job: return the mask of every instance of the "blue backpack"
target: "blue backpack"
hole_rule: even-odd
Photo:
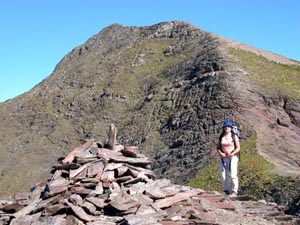
[[[236,135],[239,139],[240,137],[240,132],[237,126],[232,126],[232,131],[231,131],[233,136],[234,135]]]

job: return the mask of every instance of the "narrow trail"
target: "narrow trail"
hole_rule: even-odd
[[[251,124],[257,133],[257,149],[259,154],[266,160],[276,166],[273,172],[283,175],[300,175],[299,167],[300,163],[299,149],[300,143],[300,130],[293,124],[291,122],[289,117],[280,104],[269,106],[264,102],[263,95],[257,90],[259,90],[248,77],[247,73],[239,68],[235,68],[235,71],[232,71],[232,84],[235,88],[231,88],[234,96],[239,96],[235,98],[236,103],[240,106],[240,110],[241,118],[244,118],[248,124]],[[277,124],[277,119],[283,120],[287,123],[288,127]]]

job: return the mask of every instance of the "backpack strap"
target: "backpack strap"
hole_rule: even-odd
[[[234,143],[235,149],[236,147],[236,138],[235,140],[236,136],[238,139],[238,135],[233,132],[231,132],[232,138]],[[236,155],[238,156],[240,162],[241,159],[240,154],[240,150]]]

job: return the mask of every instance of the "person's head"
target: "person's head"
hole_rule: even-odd
[[[233,124],[230,120],[225,120],[223,124],[223,129],[226,133],[227,131],[230,132],[231,131]]]

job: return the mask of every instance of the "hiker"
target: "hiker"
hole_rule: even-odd
[[[219,164],[221,176],[222,186],[225,194],[233,197],[237,196],[238,192],[238,160],[239,162],[238,154],[240,150],[240,145],[238,136],[232,132],[233,124],[230,120],[225,120],[223,124],[223,131],[220,136],[217,147],[217,151],[220,156]],[[232,181],[232,186],[231,193],[229,190],[229,173]]]

